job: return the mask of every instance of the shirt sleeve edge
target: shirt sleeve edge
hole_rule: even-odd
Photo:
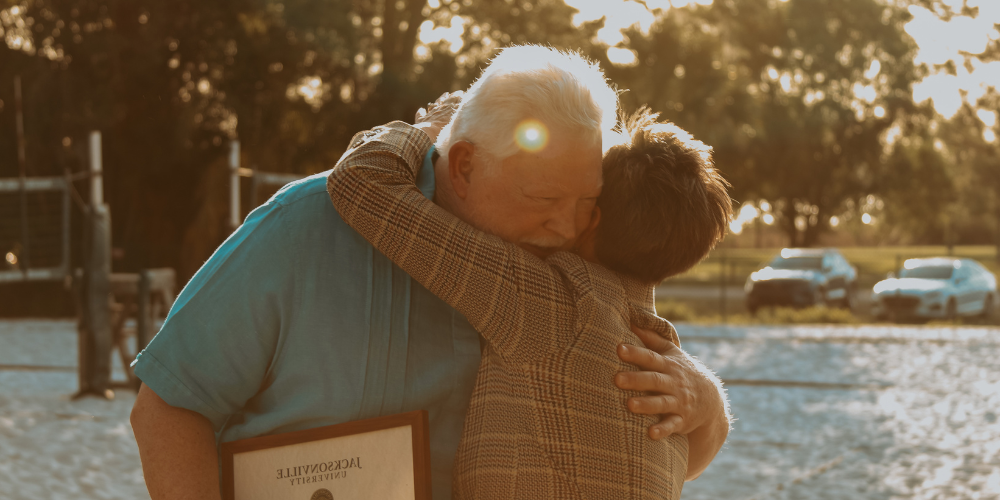
[[[142,352],[132,365],[136,376],[165,402],[171,406],[196,412],[207,418],[212,424],[214,429],[218,431],[227,419],[228,415],[215,409],[193,391],[164,365],[150,353]]]

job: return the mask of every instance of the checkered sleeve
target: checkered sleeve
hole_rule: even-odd
[[[555,268],[513,244],[474,228],[425,198],[414,184],[431,141],[425,133],[402,122],[394,122],[357,135],[328,178],[328,192],[341,217],[378,249],[429,290],[463,314],[501,356],[521,362],[532,362],[567,340],[559,335],[574,335],[575,302],[569,287]],[[544,332],[548,335],[529,335],[528,332]]]

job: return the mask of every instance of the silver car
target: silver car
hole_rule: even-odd
[[[754,314],[762,307],[779,306],[804,307],[818,305],[827,305],[854,308],[854,289],[858,271],[835,249],[819,249],[785,248],[764,267],[750,275],[745,284],[747,310]]]
[[[872,300],[873,313],[880,318],[955,318],[961,316],[991,316],[997,305],[997,281],[995,276],[976,261],[968,259],[938,257],[906,260],[898,276],[881,281],[874,286]]]

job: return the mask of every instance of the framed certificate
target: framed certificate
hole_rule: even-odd
[[[430,459],[427,411],[420,410],[411,412],[280,434],[228,442],[221,445],[223,498],[230,500],[431,500]]]

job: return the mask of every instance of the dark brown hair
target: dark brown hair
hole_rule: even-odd
[[[714,167],[710,148],[674,124],[656,121],[658,116],[643,107],[631,117],[623,121],[624,143],[611,147],[603,159],[604,186],[598,202],[602,215],[595,239],[595,249],[598,260],[609,268],[648,283],[657,283],[668,277],[686,271],[702,259],[724,237],[733,212],[732,203],[727,191],[729,184]]]

